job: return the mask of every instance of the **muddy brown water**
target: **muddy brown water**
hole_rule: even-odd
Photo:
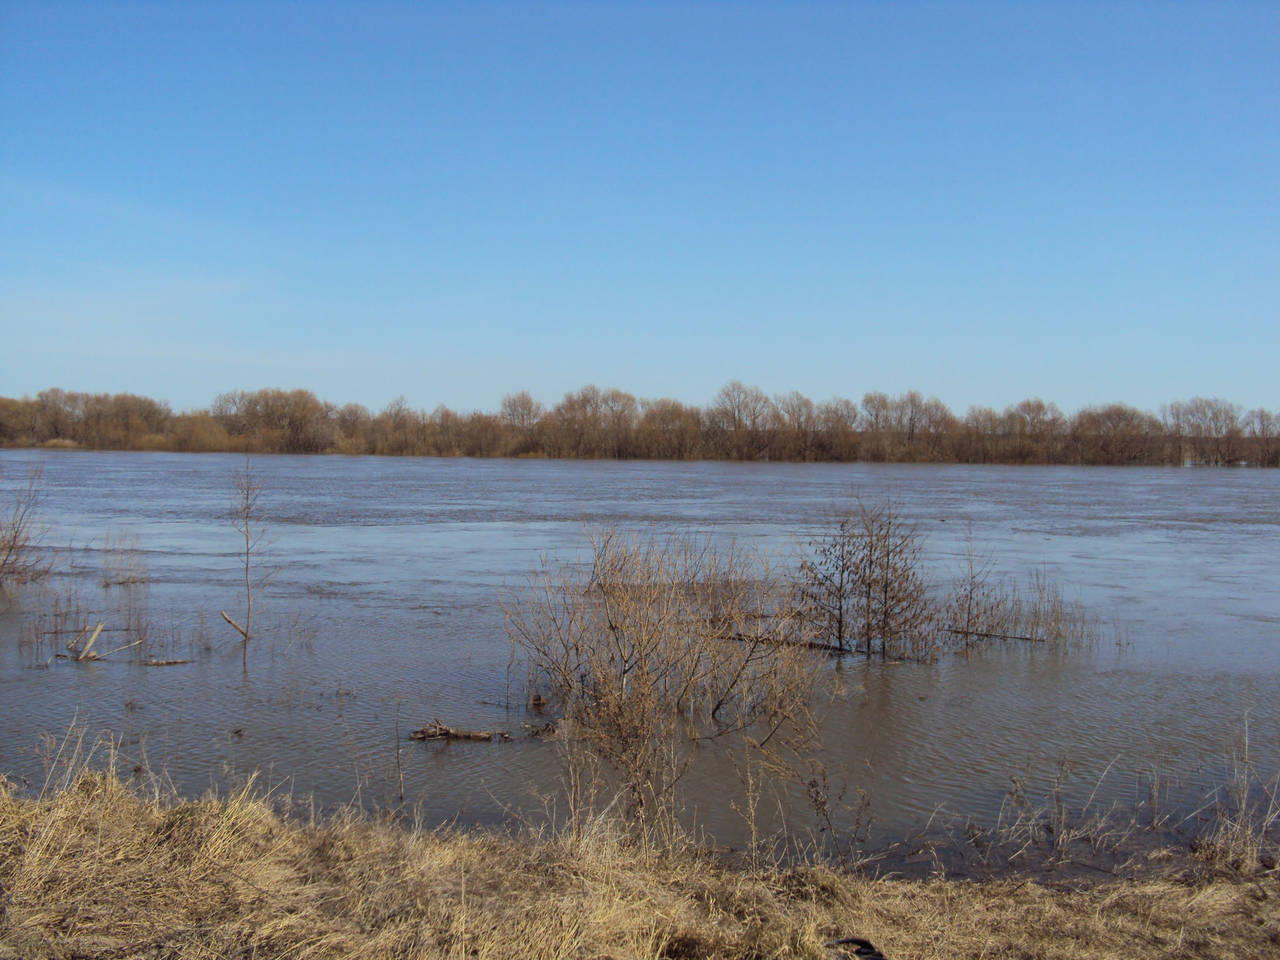
[[[409,730],[437,717],[452,726],[520,730],[522,670],[514,667],[501,608],[541,558],[582,558],[588,528],[604,524],[732,539],[784,561],[853,499],[895,498],[924,534],[927,561],[941,579],[954,574],[969,534],[1010,575],[1042,570],[1108,625],[1098,646],[1066,655],[1012,644],[927,665],[848,661],[839,668],[844,694],[827,710],[822,754],[833,795],[866,796],[875,836],[889,838],[917,829],[940,809],[991,822],[1016,776],[1039,797],[1060,777],[1076,802],[1136,803],[1162,783],[1166,802],[1190,810],[1217,781],[1247,728],[1251,757],[1262,772],[1276,770],[1280,743],[1280,471],[1239,470],[531,461],[314,457],[254,457],[269,528],[260,563],[275,575],[260,592],[247,674],[236,638],[217,613],[241,609],[236,533],[228,521],[237,456],[3,451],[0,482],[12,488],[34,464],[43,468],[41,516],[59,572],[40,588],[15,594],[0,619],[0,774],[39,787],[47,762],[47,739],[77,728],[116,734],[126,756],[163,772],[186,795],[226,786],[257,770],[262,784],[327,807],[355,800],[370,805],[397,803],[400,786],[426,822],[492,823],[515,816],[539,817],[558,780],[556,748],[537,742],[426,744],[405,741]],[[142,667],[128,650],[93,665],[57,660],[62,635],[29,642],[57,605],[79,608],[71,619],[147,626],[146,650],[192,663],[168,667]],[[743,826],[726,799],[738,791],[734,770],[710,757],[689,781],[689,814],[723,843],[741,840]],[[780,796],[795,830],[814,822],[801,788]],[[100,586],[122,569],[146,572],[146,586]]]

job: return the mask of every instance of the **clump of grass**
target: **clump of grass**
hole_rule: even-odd
[[[102,554],[102,587],[108,589],[115,587],[131,587],[149,584],[150,578],[145,558],[137,537],[128,533],[109,533],[105,539]]]
[[[601,816],[574,833],[429,830],[349,812],[324,820],[290,817],[288,803],[250,782],[227,795],[186,803],[146,776],[128,784],[112,771],[128,763],[107,751],[93,763],[82,739],[69,738],[42,792],[26,797],[0,781],[0,957],[505,957],[560,958],[831,957],[824,944],[840,936],[866,937],[892,958],[1027,957],[1152,958],[1170,956],[1272,958],[1280,941],[1275,891],[1235,877],[1172,875],[1148,879],[1104,877],[1091,884],[1055,887],[1026,876],[979,882],[879,879],[817,863],[786,867],[733,865],[694,848],[676,854],[646,845],[622,825]]]
[[[1216,870],[1248,875],[1263,873],[1280,876],[1280,773],[1268,778],[1259,771],[1250,756],[1247,726],[1240,747],[1231,757],[1226,781],[1214,791],[1207,804],[1184,821],[1195,825],[1192,846],[1198,858]]]

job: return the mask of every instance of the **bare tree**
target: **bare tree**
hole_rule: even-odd
[[[802,609],[813,624],[819,641],[846,651],[854,639],[854,587],[857,574],[857,558],[859,550],[858,523],[855,515],[849,514],[838,519],[835,528],[809,541],[810,554],[802,559],[800,567],[799,597]]]
[[[1280,415],[1273,414],[1263,408],[1257,408],[1248,412],[1243,419],[1246,436],[1252,441],[1252,450],[1251,457],[1257,465],[1274,467],[1280,465]]]
[[[245,603],[243,622],[238,622],[224,610],[220,614],[241,636],[243,666],[247,670],[247,648],[252,636],[252,625],[255,590],[266,585],[271,575],[255,571],[255,562],[263,543],[267,528],[260,507],[260,501],[263,488],[262,481],[253,473],[251,461],[246,456],[242,470],[235,474],[231,518],[231,524],[240,536],[242,545],[239,554],[242,568]]]
[[[821,634],[840,649],[851,649],[859,642],[865,656],[931,658],[936,646],[935,617],[922,571],[920,537],[915,527],[907,521],[895,505],[888,503],[878,506],[863,504],[841,519],[832,531],[810,541],[810,554],[802,561],[800,574],[802,606]]]
[[[823,403],[818,407],[817,414],[819,419],[821,444],[819,459],[825,460],[848,461],[856,459],[858,450],[857,425],[859,417],[857,405],[847,398],[835,397]]]
[[[816,440],[820,426],[818,410],[812,400],[797,391],[793,391],[785,395],[778,395],[774,399],[780,426],[780,452],[784,459],[806,461],[814,459]]]
[[[775,426],[776,410],[774,403],[760,388],[746,385],[736,380],[724,385],[718,393],[708,413],[708,420],[720,438],[721,454],[732,459],[747,460],[760,458],[768,452]]]
[[[704,447],[704,428],[702,414],[697,407],[687,406],[669,397],[643,401],[643,410],[636,429],[637,454],[643,457],[665,459],[690,459],[701,453]]]

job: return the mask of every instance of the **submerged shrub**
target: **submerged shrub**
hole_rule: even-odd
[[[508,612],[511,639],[527,656],[533,684],[546,689],[576,750],[576,778],[590,762],[599,762],[619,786],[627,821],[649,834],[675,835],[679,784],[702,751],[719,744],[771,761],[806,742],[814,731],[809,706],[814,684],[810,625],[789,603],[789,584],[775,577],[761,558],[680,538],[642,540],[607,530],[593,535],[591,567],[546,563]]]
[[[46,575],[49,570],[48,563],[38,550],[43,531],[37,523],[36,513],[40,496],[41,468],[33,467],[28,473],[25,484],[7,492],[0,488],[0,587],[30,582]]]
[[[843,651],[860,651],[867,656],[929,658],[936,647],[935,610],[930,602],[921,559],[921,541],[917,528],[905,519],[895,504],[874,505],[862,504],[838,520],[833,530],[810,540],[810,553],[800,563],[798,590],[800,606],[822,641]]]

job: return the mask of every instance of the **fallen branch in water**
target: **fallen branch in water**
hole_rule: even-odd
[[[1032,642],[1046,642],[1044,638],[1029,636],[984,632],[954,628],[943,628],[943,631],[951,634],[987,639],[1014,640]]]
[[[56,654],[57,659],[66,660],[73,662],[101,662],[116,653],[141,645],[142,638],[117,647],[104,654],[93,652],[92,648],[100,635],[105,632],[112,632],[100,622],[83,648],[79,648],[79,641],[88,631],[87,627],[79,633],[76,639],[68,644],[69,654]]]
[[[69,654],[57,654],[59,659],[67,659],[75,662],[94,661],[103,659],[92,652],[92,648],[104,629],[104,624],[100,622],[89,638],[87,643],[82,649],[78,644],[88,631],[88,627],[84,628],[73,641],[69,642],[67,646]]]
[[[799,641],[777,638],[767,635],[752,635],[740,633],[715,635],[717,639],[726,639],[746,643],[796,647],[837,654],[846,654],[856,652],[851,649],[816,641]]]
[[[41,631],[36,635],[41,636],[56,636],[70,634],[75,634],[79,637],[87,633],[89,629],[88,625],[80,628],[64,628]],[[127,632],[128,627],[123,627],[109,628],[105,627],[100,631],[104,633],[123,632]]]
[[[489,741],[498,740],[507,741],[511,739],[508,733],[499,731],[466,730],[452,728],[442,724],[438,719],[423,727],[410,733],[409,738],[415,740],[456,740]]]
[[[221,615],[242,637],[246,642],[249,638],[249,634],[247,629],[238,623],[225,611],[220,611]]]

